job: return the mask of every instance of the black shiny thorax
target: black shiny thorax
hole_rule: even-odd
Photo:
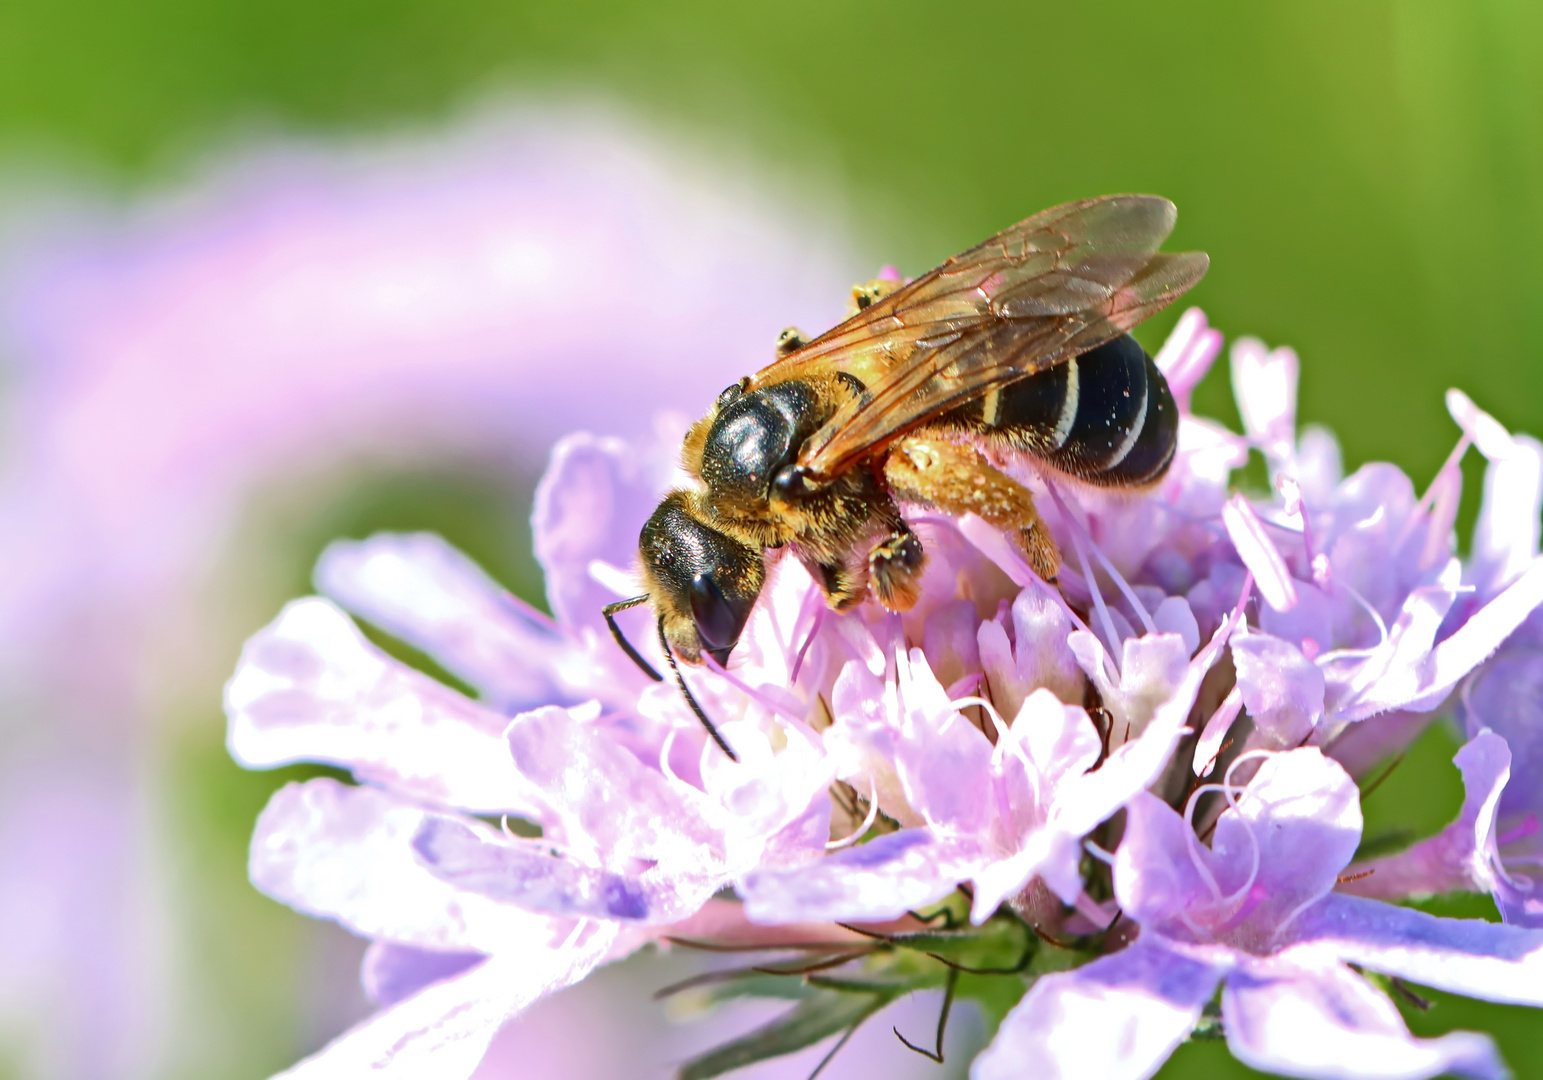
[[[707,486],[709,506],[717,513],[732,516],[758,516],[768,499],[771,486],[777,475],[794,464],[802,443],[820,427],[833,411],[829,401],[806,381],[793,380],[745,392],[732,387],[720,396],[718,409],[703,442],[700,475]]]

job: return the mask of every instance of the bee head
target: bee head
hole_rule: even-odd
[[[640,551],[649,593],[662,622],[663,633],[671,648],[683,659],[696,663],[704,651],[724,665],[739,638],[765,580],[763,553],[707,525],[694,492],[671,491],[644,526],[640,538]]]

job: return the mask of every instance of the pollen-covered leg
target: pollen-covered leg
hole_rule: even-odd
[[[892,611],[906,611],[915,605],[919,594],[919,584],[925,561],[925,552],[920,541],[910,529],[903,525],[873,547],[869,555],[870,583],[876,597],[884,607]]]
[[[892,495],[899,500],[928,506],[956,516],[972,512],[997,527],[1015,536],[1036,573],[1047,582],[1056,582],[1061,560],[1059,550],[1034,505],[1031,491],[990,465],[974,448],[931,436],[910,436],[897,443],[886,458],[884,472]]]
[[[856,314],[899,289],[904,283],[898,279],[878,278],[852,286],[851,305],[848,310],[848,317]]]

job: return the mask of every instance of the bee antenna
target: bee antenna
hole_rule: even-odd
[[[674,673],[677,684],[688,704],[714,741],[732,761],[737,763],[740,759],[707,715],[689,689],[666,636],[664,626],[664,619],[661,614],[657,623],[660,642],[666,657]]]
[[[615,619],[617,613],[637,606],[649,600],[649,594],[643,594],[639,596],[609,604],[602,608],[602,613],[617,643],[627,656],[647,675],[655,682],[662,682],[663,678],[631,644],[627,639]]]

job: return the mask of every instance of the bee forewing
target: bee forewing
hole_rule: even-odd
[[[866,398],[850,402],[804,444],[798,461],[815,477],[828,477],[910,430],[987,391],[1044,370],[1122,334],[1181,295],[1204,274],[1208,262],[1204,254],[1162,254],[1155,251],[1172,230],[1176,214],[1172,203],[1156,196],[1120,195],[1067,204],[1035,215],[950,260],[758,374],[753,382],[764,385],[806,375],[812,370],[847,370],[867,386]]]

